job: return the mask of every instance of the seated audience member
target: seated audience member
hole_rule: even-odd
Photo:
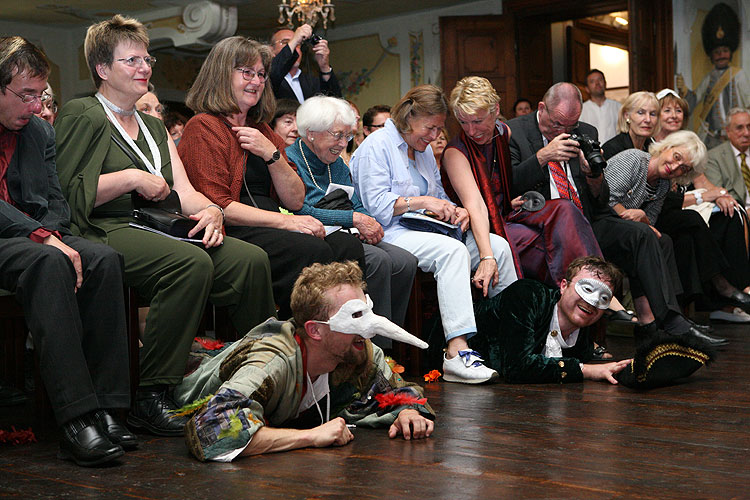
[[[487,296],[493,297],[518,278],[510,246],[505,239],[492,233],[489,238],[490,247],[480,251],[472,231],[468,229],[470,220],[467,210],[451,203],[442,186],[439,170],[429,145],[438,135],[445,122],[448,106],[442,91],[433,85],[420,85],[409,90],[393,109],[392,117],[387,120],[383,131],[368,136],[356,151],[351,166],[355,187],[364,207],[384,228],[384,241],[408,250],[419,259],[419,268],[435,275],[441,320],[447,343],[443,367],[445,381],[479,383],[496,380],[498,373],[484,366],[479,353],[469,348],[467,340],[476,333],[471,294],[471,282]],[[403,214],[413,211],[428,211],[441,221],[458,225],[465,233],[465,243],[451,236],[411,229],[400,223]],[[471,271],[486,261],[497,262],[497,273],[476,273],[471,280]]]
[[[621,267],[628,274],[638,317],[644,327],[636,327],[640,333],[646,333],[658,326],[669,333],[704,336],[703,327],[693,323],[682,315],[676,295],[681,286],[677,277],[671,241],[667,236],[658,237],[647,225],[619,218],[609,206],[609,186],[604,176],[593,172],[581,152],[576,141],[569,139],[571,131],[586,135],[595,140],[597,136],[596,128],[584,123],[579,123],[582,101],[580,91],[573,84],[562,82],[552,86],[539,104],[537,112],[511,120],[508,124],[512,132],[509,144],[513,169],[512,173],[513,193],[517,195],[536,189],[547,201],[569,195],[578,198],[584,214],[590,223],[605,258]],[[551,168],[557,169],[557,163],[566,175],[557,181],[550,175]]]
[[[653,141],[652,137],[656,131],[659,120],[659,104],[653,92],[640,91],[632,94],[624,101],[619,111],[617,129],[619,133],[607,141],[602,143],[603,158],[607,160],[616,154],[627,149],[635,148],[646,152]]]
[[[47,86],[42,95],[48,96],[46,100],[42,102],[42,107],[40,112],[34,114],[53,125],[58,112],[58,106],[55,100],[54,92],[48,83]]]
[[[21,37],[1,37],[0,43],[0,141],[2,152],[0,162],[0,288],[13,292],[24,310],[26,323],[32,335],[42,378],[61,433],[59,458],[72,460],[82,466],[92,466],[111,461],[137,445],[137,438],[111,416],[109,410],[129,407],[128,353],[120,257],[112,248],[70,235],[70,209],[62,195],[56,172],[54,134],[52,127],[36,116],[51,98],[45,91],[50,70],[48,61],[39,49]]]
[[[750,110],[743,108],[732,108],[727,115],[727,123],[725,127],[728,141],[708,151],[708,161],[706,171],[706,177],[714,184],[720,186],[726,186],[729,194],[744,207],[750,207],[750,145]]]
[[[355,228],[364,246],[366,283],[375,303],[374,309],[377,314],[384,316],[401,325],[404,323],[408,301],[417,267],[417,259],[408,251],[383,241],[383,228],[364,208],[352,184],[349,169],[339,155],[356,130],[356,117],[352,109],[346,101],[334,97],[316,96],[305,101],[297,112],[300,139],[286,149],[287,156],[297,167],[297,172],[305,183],[306,194],[303,206],[298,214],[313,216],[327,226],[339,226],[343,228]]]
[[[630,360],[592,364],[594,345],[587,328],[601,318],[621,280],[622,275],[615,266],[596,256],[585,256],[572,261],[558,287],[551,288],[535,280],[524,279],[512,284],[496,297],[477,306],[478,343],[486,343],[491,367],[501,371],[507,383],[562,383],[581,382],[585,379],[608,381],[616,385],[615,375],[629,364]]]
[[[148,88],[149,89],[144,95],[140,97],[136,103],[136,109],[141,112],[149,115],[163,121],[163,108],[155,92],[154,86],[149,83]]]
[[[372,133],[384,127],[386,120],[390,118],[391,107],[386,105],[376,105],[368,109],[362,117],[363,129],[364,138],[368,136]]]
[[[302,209],[305,193],[304,184],[286,158],[284,140],[272,131],[268,123],[273,115],[275,100],[266,76],[272,57],[268,47],[251,39],[235,36],[220,41],[211,50],[187,96],[186,104],[197,113],[186,126],[178,149],[190,180],[225,212],[227,234],[259,246],[266,252],[271,264],[273,291],[280,317],[289,317],[289,299],[294,281],[302,269],[315,262],[355,260],[364,268],[364,250],[356,236],[338,231],[327,236],[323,223],[311,216],[282,213],[279,208],[294,211]]]
[[[186,404],[199,398],[209,399],[189,420],[186,435],[187,448],[197,459],[228,462],[238,457],[308,447],[343,446],[355,438],[347,423],[352,423],[364,427],[389,427],[388,436],[394,438],[401,434],[405,440],[427,438],[432,434],[435,416],[419,386],[405,382],[389,368],[380,349],[367,340],[377,334],[421,347],[425,344],[386,319],[372,313],[370,298],[365,295],[361,271],[354,263],[316,264],[302,271],[294,286],[292,298],[293,319],[285,323],[272,319],[254,329],[240,341],[214,358],[206,360],[194,373],[186,377],[179,391],[181,401]]]
[[[297,109],[300,105],[297,101],[289,99],[279,99],[276,104],[276,108],[273,119],[271,120],[270,125],[274,132],[283,139],[286,146],[292,146],[298,137],[298,133],[296,121],[296,115]]]
[[[171,137],[175,143],[175,145],[178,145],[181,138],[184,127],[188,121],[187,118],[178,112],[173,111],[167,113],[164,117],[164,123]]]
[[[721,185],[716,185],[707,179],[706,174],[699,174],[692,181],[693,190],[685,192],[675,191],[670,192],[655,227],[679,225],[685,219],[675,209],[683,208],[697,211],[709,227],[714,238],[733,271],[726,277],[731,284],[741,289],[746,293],[750,291],[750,266],[748,266],[748,249],[745,238],[747,223],[746,213],[740,209],[742,205]],[[670,89],[664,89],[657,94],[660,105],[660,119],[656,141],[663,140],[671,134],[686,127],[689,111],[687,102]],[[722,308],[711,313],[711,318],[734,322],[750,322],[750,316],[739,307],[726,303]],[[693,260],[689,252],[677,252],[678,261],[686,253],[692,264]],[[683,239],[692,240],[691,231],[689,225]],[[683,248],[683,242],[674,239],[678,248]],[[693,224],[700,225],[699,221],[692,218]],[[691,241],[685,241],[684,245],[692,246]],[[671,203],[672,207],[667,207],[666,203]]]
[[[448,137],[446,128],[442,126],[440,133],[430,144],[437,165],[440,169],[442,158],[442,156],[446,146],[448,143],[447,137]]]
[[[618,117],[621,106],[619,102],[607,98],[605,94],[606,88],[606,81],[603,72],[597,69],[591,69],[586,76],[586,88],[591,98],[583,103],[580,120],[585,122],[597,128],[600,143],[604,143],[608,141],[617,134]]]
[[[493,233],[509,240],[520,257],[520,264],[529,276],[554,285],[560,283],[570,262],[581,255],[602,255],[590,226],[583,213],[571,200],[561,199],[547,201],[541,210],[534,212],[519,209],[524,201],[519,197],[512,199],[512,168],[508,144],[510,133],[509,127],[498,119],[500,98],[488,80],[481,77],[466,77],[459,81],[451,93],[449,101],[454,114],[462,129],[461,135],[453,139],[444,152],[443,167],[447,175],[443,180],[447,191],[453,200],[468,210],[473,223],[472,228],[482,254],[489,244],[488,234]],[[494,261],[488,260],[480,263],[478,275],[493,276],[497,271]]]
[[[273,52],[273,60],[270,66],[269,76],[273,93],[277,99],[294,99],[301,103],[306,99],[318,94],[341,97],[341,90],[337,79],[329,62],[330,51],[327,40],[320,38],[313,46],[313,31],[311,26],[306,23],[297,28],[294,32],[287,28],[280,28],[272,36],[270,45]],[[302,59],[302,47],[304,43],[309,43],[320,74],[316,76],[301,71],[300,66]]]
[[[514,117],[522,116],[528,114],[532,112],[532,105],[531,101],[525,98],[520,98],[516,100],[513,106],[514,113]]]
[[[208,298],[215,305],[229,307],[233,326],[243,333],[275,313],[270,286],[270,271],[267,256],[258,247],[224,236],[222,210],[191,185],[163,122],[135,110],[135,103],[145,93],[155,59],[148,54],[149,39],[145,27],[137,20],[117,15],[112,18],[90,26],[84,44],[86,59],[98,93],[94,96],[69,101],[63,108],[56,123],[58,157],[57,166],[63,192],[71,206],[73,231],[90,240],[106,243],[123,255],[125,284],[135,289],[150,305],[140,355],[140,384],[128,420],[129,425],[159,435],[182,435],[184,419],[172,417],[171,387],[181,382],[190,348]],[[196,245],[130,226],[134,200],[158,202],[177,194],[182,212],[198,223],[188,234],[202,238],[201,245]]]
[[[692,131],[677,131],[662,141],[652,144],[648,153],[635,149],[626,150],[610,159],[605,175],[610,188],[610,205],[620,217],[649,225],[657,231],[668,233],[673,240],[679,242],[676,250],[677,262],[682,278],[686,270],[697,269],[700,281],[695,285],[699,293],[703,284],[709,283],[722,299],[734,305],[750,309],[750,295],[740,291],[728,282],[724,275],[729,272],[729,266],[718,245],[700,215],[694,211],[675,210],[668,220],[660,221],[660,215],[665,198],[671,187],[670,180],[680,185],[687,185],[695,175],[704,172],[706,161],[706,147]]]

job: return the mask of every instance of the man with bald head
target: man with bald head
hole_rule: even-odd
[[[675,265],[671,241],[667,235],[658,235],[646,224],[620,218],[609,206],[609,188],[603,174],[592,171],[580,150],[578,142],[570,138],[572,133],[598,139],[597,131],[593,126],[579,121],[582,108],[582,97],[577,87],[570,83],[562,82],[552,86],[545,94],[536,111],[508,121],[512,132],[510,143],[513,183],[512,196],[522,195],[528,191],[537,191],[547,199],[568,199],[582,210],[591,225],[604,256],[622,268],[630,279],[631,289],[640,321],[644,326],[637,327],[636,334],[642,337],[652,334],[659,328],[674,334],[686,334],[696,336],[715,344],[726,343],[723,339],[710,338],[696,325],[682,315],[675,293],[682,287],[671,271]]]

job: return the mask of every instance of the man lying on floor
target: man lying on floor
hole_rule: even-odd
[[[212,359],[207,360],[176,389],[175,397],[185,412],[195,412],[187,423],[185,432],[188,449],[199,460],[230,461],[241,456],[311,447],[342,446],[355,438],[346,423],[364,427],[390,426],[388,434],[392,439],[400,434],[407,440],[429,437],[433,431],[435,414],[422,396],[422,389],[417,385],[406,383],[388,367],[382,350],[367,340],[377,334],[424,348],[426,344],[386,319],[373,313],[371,300],[365,295],[361,271],[355,263],[333,263],[328,265],[316,264],[303,270],[293,288],[291,303],[294,319],[287,322],[270,319],[252,330],[243,339]]]
[[[533,280],[519,280],[491,299],[479,303],[476,309],[478,333],[473,340],[477,349],[489,353],[491,367],[503,375],[507,383],[523,383],[580,382],[585,379],[600,380],[637,389],[647,389],[672,384],[711,362],[715,356],[714,348],[704,340],[691,335],[659,332],[639,341],[634,358],[615,362],[591,364],[594,344],[586,328],[598,321],[609,306],[613,293],[620,285],[622,274],[614,265],[594,256],[578,258],[571,262],[558,290]]]
[[[512,284],[497,297],[478,304],[476,316],[479,333],[473,343],[488,342],[485,352],[489,352],[492,367],[504,375],[506,383],[523,383],[580,382],[584,379],[603,380],[616,384],[615,375],[626,367],[631,360],[594,364],[586,364],[593,358],[593,343],[585,327],[592,325],[601,318],[622,278],[621,272],[613,265],[598,257],[579,257],[570,263],[559,289],[550,288],[538,281],[525,279]]]

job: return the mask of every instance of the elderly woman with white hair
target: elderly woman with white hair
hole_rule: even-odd
[[[299,138],[286,149],[287,158],[297,166],[297,172],[305,185],[306,193],[302,209],[296,214],[313,216],[327,226],[339,226],[343,232],[355,230],[363,244],[365,259],[365,274],[369,292],[373,299],[375,312],[400,324],[404,322],[411,288],[417,267],[417,259],[408,251],[383,241],[383,228],[366,210],[354,189],[348,167],[340,155],[356,132],[357,118],[351,106],[344,100],[331,97],[317,96],[306,100],[297,110],[297,127]]]
[[[680,130],[651,145],[648,153],[635,149],[628,149],[614,156],[609,160],[605,175],[610,188],[610,206],[623,218],[649,224],[659,237],[663,231],[674,240],[683,242],[674,246],[679,274],[685,291],[682,301],[687,301],[697,294],[710,292],[709,285],[720,298],[727,303],[750,310],[750,295],[739,290],[726,279],[726,275],[731,269],[716,240],[699,214],[693,211],[681,210],[671,214],[668,224],[660,224],[658,220],[672,183],[687,185],[697,176],[704,172],[707,161],[706,147],[696,134],[690,131]],[[692,269],[697,269],[697,284],[685,283],[685,279],[691,279]]]

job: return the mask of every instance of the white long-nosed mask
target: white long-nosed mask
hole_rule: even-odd
[[[372,310],[373,302],[367,294],[366,302],[359,299],[352,299],[343,304],[337,312],[326,321],[315,320],[316,322],[329,325],[331,330],[346,334],[359,335],[364,338],[370,338],[379,335],[398,341],[407,343],[423,349],[427,348],[428,344],[403,329],[383,316],[376,315]]]

